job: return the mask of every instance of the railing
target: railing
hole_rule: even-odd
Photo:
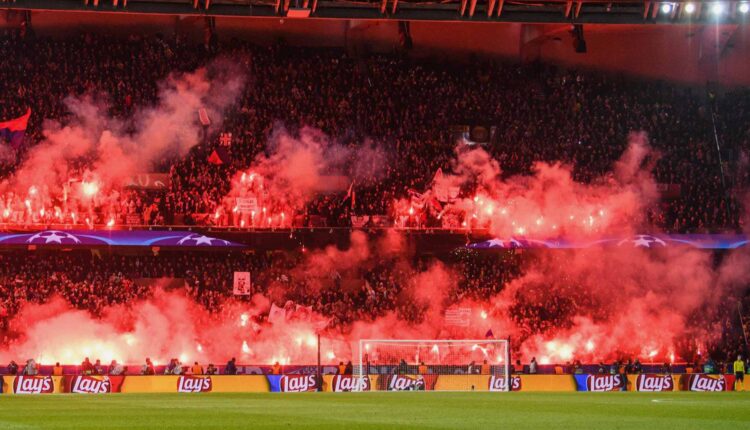
[[[50,230],[137,230],[168,231],[174,230],[191,231],[241,232],[245,233],[262,232],[271,233],[276,232],[280,233],[287,232],[318,232],[328,230],[332,232],[343,232],[356,230],[371,231],[395,231],[429,233],[439,233],[462,234],[468,233],[479,234],[488,234],[490,230],[483,228],[457,227],[453,228],[437,227],[413,227],[379,226],[356,227],[352,226],[299,226],[277,227],[248,227],[205,225],[188,225],[184,224],[162,225],[128,224],[117,224],[113,225],[101,224],[44,223],[0,223],[0,231],[27,231]]]

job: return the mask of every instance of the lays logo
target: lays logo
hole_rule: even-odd
[[[187,393],[212,392],[212,380],[210,376],[197,376],[183,375],[178,378],[177,391],[180,392]]]
[[[359,377],[350,375],[334,375],[332,381],[331,390],[335,392],[367,391],[371,391],[371,382],[368,376]]]
[[[297,392],[316,391],[317,387],[315,375],[283,375],[280,379],[280,392]]]
[[[112,393],[112,384],[108,376],[102,376],[104,377],[97,376],[78,375],[80,376],[74,376],[70,388],[70,393],[93,394]]]
[[[54,382],[51,376],[16,376],[13,382],[13,393],[18,394],[48,394],[54,392]]]
[[[689,383],[689,390],[693,391],[712,392],[725,391],[727,388],[725,378],[721,375],[692,374],[690,378]]]
[[[510,384],[511,386],[511,390],[508,390],[506,380],[504,376],[500,376],[492,375],[489,379],[489,391],[521,391],[522,385],[521,377],[517,375],[513,375],[509,377]]]
[[[588,391],[596,392],[615,391],[621,390],[624,386],[624,381],[621,375],[617,374],[613,375],[588,375],[586,382]]]
[[[390,391],[426,390],[425,382],[424,378],[420,374],[415,377],[403,375],[391,375],[388,382],[387,390]]]
[[[639,374],[636,379],[636,390],[639,391],[652,392],[673,391],[674,387],[674,380],[672,375],[640,374]]]

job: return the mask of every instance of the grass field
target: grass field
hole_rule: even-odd
[[[344,429],[422,428],[469,429],[636,429],[640,430],[657,429],[750,429],[750,393],[696,393],[678,392],[666,394],[632,393],[446,393],[403,392],[395,393],[220,394],[117,394],[97,396],[86,395],[0,396],[0,429],[230,429],[234,428],[271,429],[307,428]]]

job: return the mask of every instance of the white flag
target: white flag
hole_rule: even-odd
[[[233,287],[233,295],[248,295],[252,294],[252,286],[250,274],[249,272],[234,272]]]
[[[286,311],[283,307],[279,307],[274,304],[272,304],[268,317],[268,321],[273,324],[277,322],[284,322],[286,319]]]

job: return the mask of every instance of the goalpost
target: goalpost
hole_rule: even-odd
[[[367,389],[389,391],[424,390],[434,390],[437,384],[441,390],[458,391],[511,391],[509,339],[459,340],[399,340],[361,339],[359,343],[359,361],[355,373],[357,380],[367,382],[357,384],[357,390]],[[370,381],[377,381],[372,386]]]

